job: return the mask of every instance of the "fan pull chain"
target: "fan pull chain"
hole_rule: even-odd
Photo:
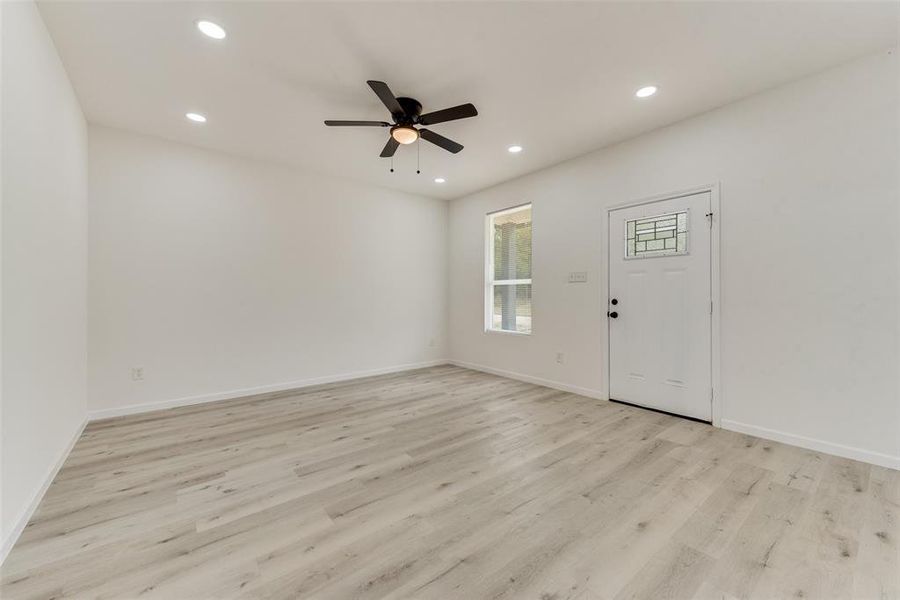
[[[420,174],[420,141],[417,141],[417,174]]]
[[[390,172],[393,173],[394,171],[394,165],[393,167],[394,159],[392,155],[391,158],[391,163]]]

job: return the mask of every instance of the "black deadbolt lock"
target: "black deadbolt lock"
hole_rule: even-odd
[[[613,305],[617,305],[618,304],[618,300],[615,298],[613,298],[610,303]]]

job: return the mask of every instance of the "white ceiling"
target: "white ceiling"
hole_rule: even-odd
[[[442,198],[457,197],[721,105],[756,92],[897,43],[898,3],[846,2],[572,3],[550,2],[338,2],[320,3],[298,2],[43,2],[39,4],[89,121],[234,153],[283,162],[379,185]],[[422,175],[415,175],[416,147],[400,147],[391,175],[388,160],[378,157],[388,132],[380,128],[325,128],[323,119],[385,120],[388,113],[365,83],[368,78],[386,81],[396,94],[419,98],[426,112],[468,102],[475,103],[480,116],[431,128],[467,146],[455,156],[423,141],[421,149]],[[193,22],[203,17],[225,26],[228,38],[217,42],[198,33]],[[655,97],[638,101],[633,91],[650,82],[661,89]],[[209,122],[199,126],[185,120],[187,110],[207,114]],[[516,156],[505,151],[515,142],[526,149]],[[432,183],[436,176],[446,177],[447,184]]]

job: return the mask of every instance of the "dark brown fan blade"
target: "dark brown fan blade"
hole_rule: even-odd
[[[391,113],[395,117],[405,117],[406,113],[385,82],[370,80],[367,83]]]
[[[426,140],[454,154],[459,152],[465,147],[452,140],[426,129],[420,129],[419,132],[421,137]]]
[[[393,137],[389,137],[388,141],[384,147],[380,155],[382,157],[388,158],[393,156],[399,145],[399,143]]]
[[[418,122],[424,125],[431,125],[449,121],[477,116],[477,111],[473,104],[469,103],[425,114],[420,116]]]
[[[360,121],[338,120],[326,120],[324,122],[326,126],[369,126],[390,127],[389,123],[381,121]]]

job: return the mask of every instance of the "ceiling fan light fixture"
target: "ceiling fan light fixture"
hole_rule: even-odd
[[[463,150],[464,146],[429,129],[417,129],[414,125],[427,126],[477,116],[478,112],[473,104],[469,103],[449,108],[422,114],[422,105],[418,100],[408,97],[395,97],[386,83],[374,80],[367,81],[370,88],[389,111],[394,124],[384,121],[325,120],[324,124],[330,127],[341,126],[390,127],[390,135],[379,156],[383,158],[392,158],[400,145],[409,145],[422,139],[455,155]]]
[[[391,135],[398,143],[406,145],[413,143],[419,138],[419,132],[414,127],[406,126],[396,126],[391,129]]]

